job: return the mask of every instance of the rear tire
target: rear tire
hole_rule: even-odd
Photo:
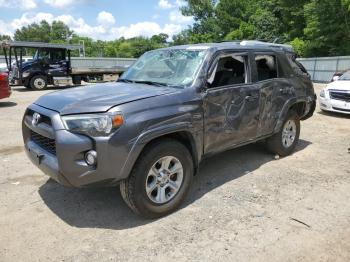
[[[283,123],[280,131],[267,139],[266,144],[269,151],[273,153],[283,157],[291,154],[294,150],[299,140],[300,132],[300,121],[299,117],[296,112],[291,110],[288,113]]]
[[[137,161],[129,177],[121,182],[120,187],[121,195],[128,206],[137,214],[149,218],[157,218],[168,214],[176,210],[183,201],[189,191],[194,172],[193,163],[191,155],[187,148],[182,144],[172,139],[161,139],[146,147]]]
[[[45,76],[41,75],[37,75],[33,77],[32,77],[30,81],[30,87],[34,90],[42,90],[46,89],[47,85],[47,78]]]

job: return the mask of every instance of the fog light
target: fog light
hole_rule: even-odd
[[[95,165],[96,165],[97,161],[97,152],[93,150],[91,150],[85,153],[85,160],[87,164],[92,166]]]

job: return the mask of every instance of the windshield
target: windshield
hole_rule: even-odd
[[[168,86],[181,87],[183,88],[189,86],[193,83],[196,74],[204,58],[206,51],[202,50],[171,49],[170,49],[165,50],[158,50],[147,52],[136,61],[122,76],[119,81],[141,82]]]
[[[340,76],[338,80],[349,81],[350,79],[350,70],[348,71],[347,71],[341,76]]]
[[[49,52],[48,50],[38,49],[37,49],[33,57],[33,60],[36,60],[44,58],[49,58]]]

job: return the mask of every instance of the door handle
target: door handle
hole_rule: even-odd
[[[249,101],[253,101],[257,99],[259,97],[256,95],[247,95],[245,98],[245,100]]]
[[[280,92],[283,94],[287,94],[291,93],[294,89],[293,87],[283,87],[285,88],[280,88]]]

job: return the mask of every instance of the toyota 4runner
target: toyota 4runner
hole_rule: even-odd
[[[181,204],[189,190],[193,176],[204,157],[263,139],[270,151],[281,156],[286,156],[292,153],[298,142],[300,131],[300,121],[311,117],[314,111],[316,98],[310,78],[303,66],[295,60],[295,54],[290,46],[254,41],[178,46],[146,52],[122,76],[118,82],[63,90],[44,95],[27,108],[23,120],[23,136],[27,155],[35,165],[52,178],[63,185],[78,187],[119,184],[123,199],[134,212],[147,217],[160,217],[173,211]]]

